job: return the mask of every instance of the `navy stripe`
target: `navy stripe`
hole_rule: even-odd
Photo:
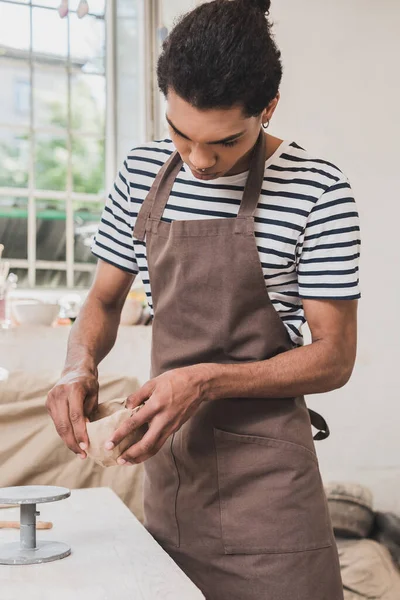
[[[134,183],[130,182],[130,188],[139,189],[149,192],[151,186],[148,186],[140,184],[136,182]],[[140,201],[143,202],[143,200]]]
[[[329,189],[329,185],[325,184],[315,181],[307,179],[296,178],[290,179],[278,178],[268,177],[264,177],[264,181],[281,184],[288,184],[305,185],[317,188],[326,191]]]
[[[337,301],[344,300],[357,300],[361,298],[361,294],[359,293],[355,295],[345,296],[316,296],[300,294],[300,298],[304,299],[317,300],[333,300]]]
[[[96,252],[95,247],[91,250],[93,254],[93,255],[105,262],[121,270],[131,274],[133,275],[137,275],[139,271],[132,270],[122,266],[120,264],[116,263],[115,263],[108,258],[105,258],[101,255]],[[97,243],[96,241],[95,244]]]
[[[298,275],[303,277],[306,276],[328,276],[335,275],[333,276],[342,275],[349,275],[357,273],[360,269],[358,267],[354,267],[354,268],[346,270],[334,270],[326,271],[328,270],[320,271],[307,271],[299,270],[297,271]]]
[[[291,321],[299,321],[303,324],[306,323],[306,318],[300,315],[288,315],[282,314],[281,317],[282,321],[288,322]]]
[[[96,239],[95,243],[98,247],[103,249],[112,254],[119,257],[128,262],[131,260],[131,257],[130,257],[125,254],[120,253],[115,250],[112,248],[106,246],[101,243]]]
[[[201,209],[201,210],[186,206],[187,207],[181,207],[174,205],[168,203],[166,209],[168,210],[183,212],[187,212],[192,214],[207,215],[219,217],[234,218],[236,217],[229,217],[225,212],[209,210]]]
[[[327,161],[321,159],[307,158],[302,158],[294,155],[290,155],[284,152],[281,156],[283,159],[295,162],[309,162],[326,165],[334,169],[343,175],[339,168],[338,167],[331,163]]]
[[[325,236],[342,234],[345,233],[349,233],[357,231],[359,232],[361,228],[357,225],[355,226],[342,228],[326,231],[321,232],[317,234],[307,235],[304,239],[304,243],[311,240],[316,239],[318,239]]]
[[[99,235],[106,238],[110,240],[119,246],[120,246],[129,250],[132,252],[133,250],[133,241],[132,239],[132,244],[129,245],[122,242],[115,237],[112,236],[103,231],[99,231],[98,234]]]
[[[346,198],[342,198],[330,201],[323,204],[319,204],[315,205],[312,211],[314,213],[319,210],[324,210],[331,207],[343,204],[353,203],[354,205],[355,203],[354,197],[344,197]]]
[[[356,254],[347,256],[335,257],[330,257],[316,258],[304,260],[302,257],[300,260],[300,264],[308,264],[324,262],[345,262],[358,259],[360,255],[359,253]]]
[[[128,201],[128,197],[117,187],[116,183],[114,183],[114,188],[117,192],[126,202]],[[110,195],[109,197],[111,197]]]
[[[119,172],[119,177],[123,182],[127,189],[127,191],[129,187],[127,181],[124,176],[123,176],[121,172]],[[124,164],[125,166],[125,161]]]
[[[299,330],[293,325],[289,323],[287,323],[286,326],[294,332],[297,337],[301,337],[301,334]]]
[[[301,216],[308,217],[309,213],[309,211],[287,206],[278,206],[278,205],[258,203],[257,209],[268,210],[287,213],[296,214]]]
[[[212,182],[206,184],[200,181],[196,181],[186,180],[180,178],[176,178],[175,182],[185,185],[193,186],[206,189],[211,189],[240,192],[244,192],[244,185],[240,186],[236,185],[212,184]]]
[[[289,268],[294,266],[293,263],[289,263],[286,265],[277,264],[273,263],[269,263],[261,262],[262,267],[266,269],[279,269],[281,272],[287,269],[289,271],[285,274],[288,274],[294,270]]]
[[[315,173],[321,175],[337,182],[340,178],[320,169],[303,167],[285,167],[276,165],[272,165],[267,168],[279,172],[292,172],[296,173],[298,172],[311,173]]]
[[[113,218],[118,221],[122,223],[126,226],[133,230],[133,227],[125,220],[114,213],[112,211],[108,206],[106,206],[104,207],[104,211],[105,211],[112,215]]]
[[[266,232],[255,231],[255,237],[258,238],[265,238],[271,240],[273,240],[285,243],[285,244],[296,245],[296,240],[295,240]]]
[[[291,280],[293,281],[285,282],[285,286],[294,285],[298,286],[298,281],[296,280]],[[275,284],[271,285],[268,285],[268,288],[280,287],[283,285],[281,284]],[[295,295],[295,292],[292,293],[288,293],[287,295]],[[283,294],[285,292],[278,292]]]
[[[147,158],[140,156],[136,156],[138,157],[134,157],[134,160],[140,162],[148,163],[149,164],[153,164],[157,165],[161,167],[165,164],[165,162],[154,159]],[[130,168],[126,169],[130,172],[131,170]]]
[[[210,200],[209,197],[201,196],[202,195],[192,194],[193,193],[187,194],[182,192],[178,192],[172,189],[170,196],[187,199],[192,200],[197,200],[207,202]],[[235,204],[240,206],[240,199],[234,200],[236,199],[228,199],[227,203]],[[215,197],[211,200],[221,203],[225,203],[225,198],[215,198]],[[199,214],[203,214],[203,209],[198,208],[197,211]],[[169,202],[166,206],[169,207]]]
[[[344,189],[351,189],[349,184],[346,180],[345,182],[341,182],[331,186],[328,191],[328,193],[339,190]]]
[[[303,227],[299,225],[293,223],[289,223],[289,222],[272,219],[268,219],[259,217],[255,217],[255,222],[273,225],[276,225],[287,228],[291,230],[296,230],[300,232],[303,232]]]
[[[307,227],[312,227],[333,221],[338,220],[349,218],[358,217],[358,213],[356,212],[346,212],[348,213],[343,213],[336,215],[332,215],[328,217],[314,221],[312,221],[308,222]]]
[[[318,198],[316,197],[304,194],[300,194],[291,192],[279,191],[274,191],[262,189],[261,191],[261,195],[274,197],[287,198],[299,200],[311,201],[314,205]]]
[[[109,199],[116,208],[129,217],[131,217],[131,218],[137,215],[137,213],[127,210],[117,203],[111,195],[109,195]],[[114,214],[116,213],[111,213]]]
[[[154,180],[157,174],[158,173],[153,173],[151,172],[138,169],[130,169],[130,173],[136,175],[140,175],[148,177]],[[132,187],[136,187],[136,183],[133,183]]]
[[[117,233],[121,235],[129,238],[132,239],[132,234],[121,230],[122,229],[117,228],[116,225],[108,221],[103,217],[101,219],[101,223],[110,227],[116,231]]]
[[[143,151],[150,152],[165,153],[163,154],[172,155],[173,151],[158,148],[150,147],[137,147],[130,151],[132,152]],[[138,158],[134,155],[128,155],[128,159],[135,160]]]
[[[301,304],[295,304],[286,302],[281,300],[276,299],[272,299],[272,304],[276,305],[279,304],[288,308],[293,311],[293,310],[297,311],[297,310],[301,309]],[[288,312],[290,311],[286,311],[284,312]]]
[[[350,247],[356,245],[361,245],[361,239],[357,239],[345,242],[340,242],[329,244],[321,244],[310,248],[306,247],[303,247],[302,251],[303,255],[306,252],[312,252],[322,250]]]
[[[279,257],[286,258],[293,262],[294,258],[293,254],[287,253],[270,248],[265,248],[258,246],[257,247],[258,251],[262,253],[271,254]]]
[[[283,277],[284,278],[288,276],[288,275],[292,275],[295,271],[295,266],[293,263],[293,269],[291,269],[283,273],[279,273],[273,274],[267,273],[269,274],[264,275],[264,279],[269,281],[271,279],[275,279],[279,277]],[[279,285],[286,285],[286,281]]]
[[[355,282],[343,283],[316,284],[309,284],[301,283],[300,288],[309,288],[322,289],[326,288],[331,289],[338,288],[336,289],[344,288],[357,287],[358,285],[358,281]]]

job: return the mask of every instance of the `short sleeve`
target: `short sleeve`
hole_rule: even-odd
[[[131,212],[128,173],[125,162],[116,179],[112,189],[107,199],[102,215],[98,230],[94,239],[91,250],[95,256],[123,270],[136,275],[139,271],[136,259],[133,243],[133,216]]]
[[[351,187],[347,179],[343,179],[324,192],[314,206],[310,214],[305,228],[297,247],[297,272],[300,297],[314,299],[360,299],[359,279],[360,231],[359,216]]]

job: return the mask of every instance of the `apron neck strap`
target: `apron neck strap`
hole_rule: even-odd
[[[257,208],[258,203],[263,184],[265,170],[266,152],[266,141],[264,132],[260,130],[260,134],[252,152],[252,156],[250,162],[249,174],[246,183],[238,215],[239,218],[253,217]]]
[[[146,231],[147,222],[150,217],[156,220],[160,220],[167,202],[175,180],[183,164],[179,154],[176,150],[159,171],[148,194],[145,199],[136,221],[133,233],[134,238],[144,242]]]
[[[150,217],[152,221],[160,221],[167,203],[175,180],[182,167],[183,162],[178,152],[176,150],[159,171],[149,192],[143,203],[142,207],[137,218],[133,234],[135,238],[141,241],[145,240],[146,226],[147,222]],[[250,164],[249,174],[246,183],[243,196],[238,215],[239,218],[253,217],[256,210],[263,182],[265,167],[266,141],[264,133],[260,130],[260,135],[253,149]]]

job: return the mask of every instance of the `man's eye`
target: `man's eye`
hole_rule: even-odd
[[[238,142],[236,140],[234,141],[228,142],[224,142],[222,145],[225,147],[231,147],[235,146]]]

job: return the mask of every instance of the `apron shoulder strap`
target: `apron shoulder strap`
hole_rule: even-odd
[[[182,166],[182,161],[179,154],[176,150],[162,167],[157,174],[151,188],[142,205],[137,218],[133,232],[133,237],[140,241],[144,241],[145,237],[147,221],[151,216],[157,218],[157,214],[161,218],[164,207],[167,200],[177,174]],[[166,199],[163,207],[161,201],[164,197],[166,193]],[[157,197],[157,203],[155,201]]]

